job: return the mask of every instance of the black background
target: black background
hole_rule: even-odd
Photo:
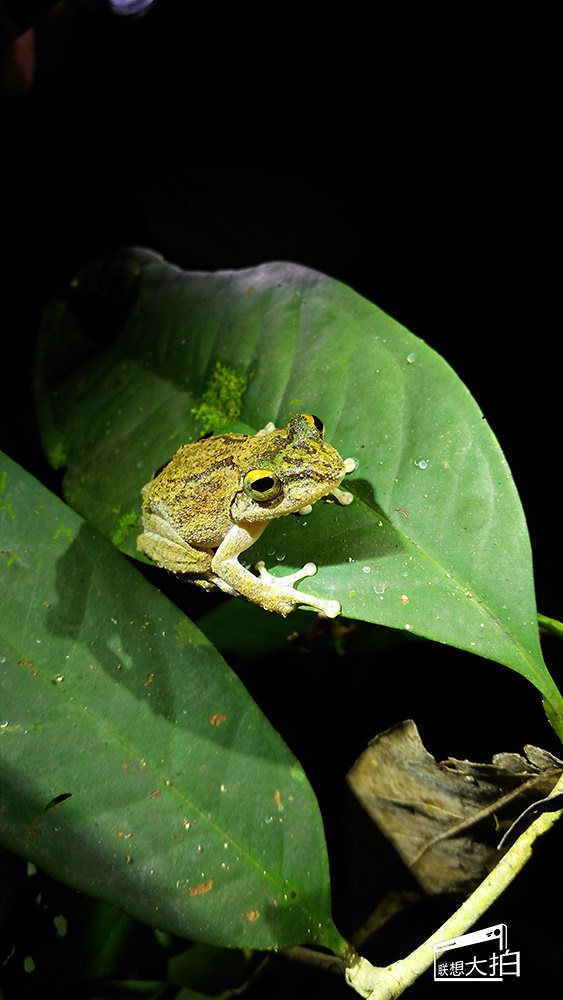
[[[560,351],[557,116],[549,23],[461,21],[366,20],[353,10],[307,17],[299,9],[194,11],[184,3],[164,0],[137,23],[103,15],[91,5],[64,5],[59,16],[37,27],[37,79],[30,93],[1,104],[2,236],[2,447],[55,489],[58,483],[41,456],[34,425],[30,358],[39,310],[51,291],[85,261],[121,245],[146,245],[186,269],[238,268],[280,258],[295,261],[342,279],[407,326],[446,358],[479,402],[509,461],[527,516],[534,555],[538,607],[543,614],[561,619],[560,516]],[[414,717],[431,754],[482,760],[532,741],[558,754],[558,744],[543,716],[540,698],[522,678],[493,663],[431,644],[381,656],[380,665],[353,657],[292,655],[258,668],[240,666],[242,679],[301,761],[320,796],[331,854],[337,924],[348,934],[382,895],[379,857],[387,850],[358,815],[342,786],[345,773],[371,737],[397,720]],[[484,923],[507,922],[510,947],[522,950],[522,986],[541,985],[545,997],[561,985],[558,952],[561,929],[556,900],[561,891],[556,830],[537,850],[537,857]],[[452,909],[434,902],[382,939],[380,962],[405,954]],[[278,971],[252,996],[354,995],[311,974]],[[546,660],[557,682],[562,680],[558,646],[546,641]],[[412,996],[454,990],[421,980]],[[503,984],[505,996],[519,996],[516,984]]]

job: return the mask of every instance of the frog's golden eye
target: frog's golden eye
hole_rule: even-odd
[[[281,493],[281,482],[278,476],[269,469],[259,469],[250,470],[243,478],[243,489],[247,496],[258,502],[266,502],[276,498]]]
[[[317,430],[321,436],[322,439],[324,439],[325,433],[325,428],[323,422],[317,416],[310,414],[301,414],[302,418],[306,420],[309,424]]]

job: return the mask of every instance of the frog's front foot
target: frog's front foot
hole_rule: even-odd
[[[339,602],[332,600],[325,600],[295,589],[293,585],[305,578],[315,575],[317,568],[314,563],[309,562],[296,572],[282,577],[275,577],[266,569],[264,561],[259,561],[254,567],[259,573],[260,581],[276,592],[275,610],[282,615],[287,615],[299,605],[303,605],[315,608],[330,618],[334,618],[340,613],[341,609]]]

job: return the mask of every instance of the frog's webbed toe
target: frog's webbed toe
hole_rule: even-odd
[[[260,561],[254,567],[259,573],[260,581],[277,593],[279,600],[279,613],[286,615],[298,605],[303,605],[312,607],[322,612],[329,618],[335,618],[341,611],[340,605],[337,601],[320,598],[295,589],[293,585],[305,578],[315,575],[317,568],[314,563],[309,562],[296,572],[282,577],[275,577],[266,569],[264,561]],[[281,610],[285,606],[288,610]]]

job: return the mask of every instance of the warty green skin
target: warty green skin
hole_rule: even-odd
[[[143,489],[143,533],[137,540],[138,548],[160,565],[207,589],[221,588],[228,593],[244,596],[268,609],[285,615],[298,603],[308,603],[334,616],[340,609],[336,601],[327,602],[290,589],[293,582],[316,571],[311,563],[297,574],[277,580],[261,568],[259,577],[254,576],[238,564],[238,556],[256,540],[272,519],[300,510],[336,489],[345,475],[346,467],[338,452],[324,441],[319,421],[307,415],[296,415],[283,430],[269,425],[255,435],[229,434],[205,438],[181,447],[160,474]],[[269,499],[255,500],[244,487],[245,476],[254,470],[272,473],[279,481],[280,491]]]
[[[262,435],[227,434],[203,439],[181,447],[161,473],[144,488],[143,512],[152,510],[165,517],[181,536],[194,545],[214,548],[219,545],[232,523],[265,521],[294,512],[330,493],[342,480],[345,474],[344,463],[338,452],[324,441],[317,430],[310,434],[292,421],[287,427]],[[270,501],[257,503],[243,492],[243,477],[253,469],[271,470],[280,478],[282,488],[280,494]]]

